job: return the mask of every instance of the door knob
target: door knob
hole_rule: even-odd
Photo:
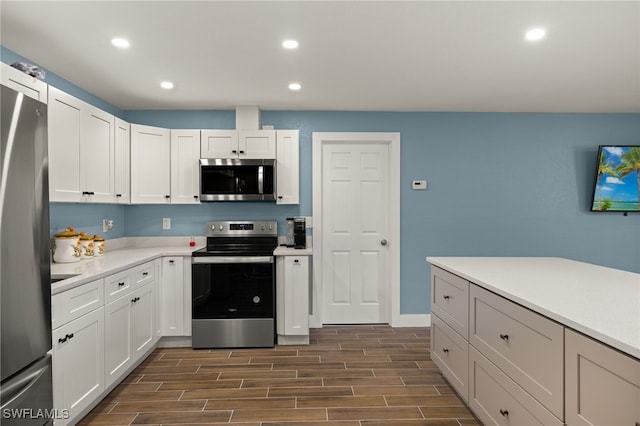
[[[382,239],[380,242],[380,243],[382,246],[386,246],[388,242],[387,241],[386,239]]]

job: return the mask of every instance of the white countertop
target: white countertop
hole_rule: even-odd
[[[102,256],[71,263],[51,263],[51,279],[71,277],[52,284],[52,295],[127,269],[162,256],[191,256],[192,251],[203,247],[197,245],[193,247],[184,246],[177,246],[145,247],[125,248],[109,251]]]
[[[484,288],[494,292],[547,317],[615,348],[640,360],[640,274],[595,265],[561,258],[523,257],[426,257],[427,262],[442,268]]]
[[[309,242],[307,242],[307,246],[303,249],[296,249],[292,247],[289,247],[281,245],[276,248],[274,252],[274,256],[312,256],[312,248]]]

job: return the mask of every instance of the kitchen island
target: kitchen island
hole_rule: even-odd
[[[427,257],[431,270],[432,338],[431,356],[445,377],[485,424],[579,424],[634,424],[640,421],[640,321],[640,274],[559,258]]]

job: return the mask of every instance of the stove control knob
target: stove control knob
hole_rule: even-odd
[[[224,225],[219,225],[219,228],[217,228],[221,231],[222,231],[224,227],[222,226]]]
[[[272,230],[273,229],[273,225],[269,225],[269,230]]]
[[[261,230],[264,231],[265,229],[265,225],[263,225],[265,224],[261,225]]]

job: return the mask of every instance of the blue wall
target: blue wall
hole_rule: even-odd
[[[150,235],[204,235],[204,221],[215,219],[278,219],[282,226],[286,217],[297,215],[310,216],[312,212],[311,177],[311,133],[315,131],[377,131],[401,133],[401,314],[429,313],[428,265],[425,256],[560,256],[640,273],[640,214],[592,213],[588,211],[594,177],[597,147],[601,144],[640,144],[640,114],[470,113],[293,111],[261,111],[262,124],[272,124],[277,129],[300,129],[301,201],[299,206],[278,206],[273,203],[210,203],[194,206],[167,206],[151,205],[123,206],[55,204],[51,208],[52,227],[63,228],[69,224],[89,229],[100,227],[102,218],[116,219],[116,227],[107,237]],[[234,111],[124,111],[124,119],[131,122],[173,128],[235,128]],[[426,179],[430,185],[426,191],[412,191],[409,184],[416,179]],[[172,217],[172,230],[162,231],[162,217]]]

